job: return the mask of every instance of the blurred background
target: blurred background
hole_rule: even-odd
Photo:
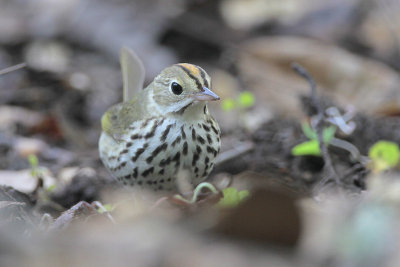
[[[388,265],[397,263],[395,255],[383,249],[368,258],[367,251],[375,249],[372,245],[359,250],[357,221],[351,221],[347,215],[359,212],[363,217],[365,210],[355,211],[359,198],[349,200],[353,205],[341,213],[345,229],[326,231],[327,227],[335,227],[336,207],[347,206],[334,196],[332,202],[320,204],[318,210],[328,210],[324,216],[314,211],[315,203],[307,205],[309,213],[299,209],[298,198],[326,199],[326,191],[316,192],[314,186],[324,177],[323,160],[317,157],[294,157],[290,150],[297,144],[307,139],[302,132],[301,122],[310,119],[310,91],[308,83],[292,70],[291,63],[297,62],[306,68],[317,84],[317,94],[323,108],[336,107],[336,111],[351,118],[353,130],[347,133],[339,133],[341,138],[353,144],[363,156],[373,144],[382,139],[400,143],[400,2],[395,0],[135,0],[13,0],[0,2],[0,184],[11,187],[1,187],[0,201],[25,202],[23,216],[19,206],[9,211],[10,219],[0,224],[9,226],[21,223],[24,230],[35,228],[46,211],[56,217],[80,201],[107,200],[101,192],[117,187],[99,160],[97,144],[100,133],[100,118],[110,105],[122,101],[122,79],[119,62],[119,53],[122,45],[133,49],[142,60],[146,69],[146,86],[164,68],[177,62],[186,62],[202,66],[212,77],[212,88],[222,99],[209,105],[222,130],[222,157],[209,179],[219,184],[233,184],[241,188],[266,188],[265,183],[273,182],[291,189],[289,193],[248,203],[252,208],[274,203],[262,223],[278,217],[276,225],[263,224],[249,235],[251,240],[267,231],[263,245],[235,243],[226,240],[215,242],[213,234],[205,239],[198,237],[198,229],[209,229],[208,215],[199,220],[184,220],[185,230],[170,225],[186,216],[177,214],[137,220],[133,232],[124,228],[113,236],[99,237],[85,236],[83,241],[89,262],[105,262],[90,245],[92,241],[107,244],[116,242],[113,248],[96,248],[110,254],[106,265],[124,265],[131,262],[130,251],[116,249],[136,242],[141,244],[133,249],[139,259],[136,266],[160,266],[163,261],[168,266],[227,266],[262,265],[273,262],[272,266],[290,266],[300,260],[307,266],[330,263],[334,266],[374,266],[388,256]],[[362,194],[366,188],[368,171],[365,167],[350,161],[344,151],[332,151],[333,163],[349,195]],[[74,255],[84,258],[69,239],[64,243],[53,236],[54,240],[39,240],[38,252],[48,264],[55,255],[64,254],[68,264]],[[8,264],[31,263],[31,249],[8,235],[8,241],[0,245],[0,264],[2,252]],[[383,243],[389,242],[385,235],[395,228],[391,219],[387,219],[383,234],[360,242],[378,239]],[[1,250],[9,241],[25,255],[19,263],[13,260],[17,250]],[[154,223],[157,231],[146,246],[141,242],[148,238],[141,235]],[[40,182],[32,177],[32,170],[41,167]],[[230,233],[234,226],[222,225],[217,231]],[[373,209],[379,216],[397,218],[398,214],[389,214]],[[331,241],[339,232],[350,238]],[[377,226],[366,223],[366,232],[371,233]],[[276,215],[286,208],[288,204],[293,213]],[[274,240],[274,231],[289,235]],[[176,252],[183,244],[190,244],[183,253]],[[292,215],[294,224],[281,225]],[[157,253],[154,260],[142,253]],[[40,194],[42,189],[47,190],[45,202]],[[265,212],[255,208],[253,215]],[[57,251],[60,242],[67,247]],[[49,254],[45,251],[51,247],[55,250]],[[343,250],[342,243],[351,244]]]

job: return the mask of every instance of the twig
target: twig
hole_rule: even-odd
[[[152,211],[157,207],[158,207],[163,203],[169,200],[169,197],[162,197],[156,201],[150,208],[149,210]]]
[[[254,144],[251,142],[244,142],[240,144],[235,146],[235,147],[222,153],[220,153],[216,160],[216,165],[219,165],[233,159],[238,157],[250,151],[254,148]]]
[[[313,104],[317,111],[315,125],[311,126],[314,126],[317,133],[320,151],[325,163],[324,168],[325,177],[318,183],[314,190],[315,191],[328,182],[332,180],[338,185],[341,183],[339,178],[333,166],[331,158],[328,152],[327,146],[323,139],[323,118],[324,114],[319,101],[316,95],[316,85],[313,79],[306,69],[297,63],[292,63],[292,69],[298,74],[306,80],[307,80],[310,85],[310,89],[311,103]]]
[[[28,65],[25,63],[21,63],[16,65],[0,70],[0,75],[3,75],[19,69],[26,67]]]

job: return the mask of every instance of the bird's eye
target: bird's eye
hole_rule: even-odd
[[[171,91],[176,95],[180,95],[183,91],[183,89],[181,85],[176,82],[172,82],[170,86],[171,87]]]

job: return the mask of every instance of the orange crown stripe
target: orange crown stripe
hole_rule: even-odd
[[[177,64],[184,67],[190,71],[190,73],[194,75],[195,76],[199,77],[200,75],[200,70],[194,65],[186,63],[179,63],[181,64]]]

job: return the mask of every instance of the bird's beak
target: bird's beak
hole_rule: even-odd
[[[203,91],[194,95],[193,97],[195,100],[204,101],[213,101],[218,100],[221,98],[209,89],[207,87],[203,87]]]

